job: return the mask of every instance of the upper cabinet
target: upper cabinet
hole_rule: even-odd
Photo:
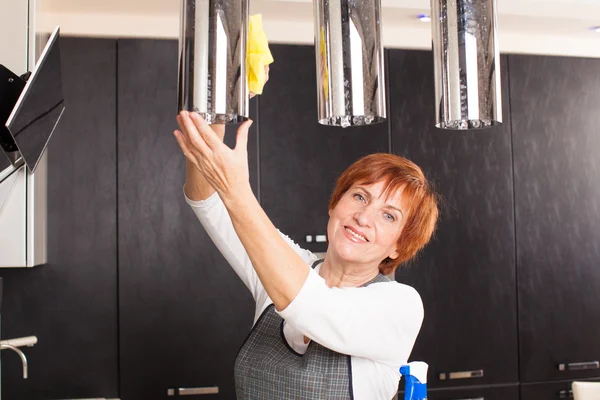
[[[600,131],[600,60],[575,58],[531,56],[510,56],[510,74],[514,152],[516,223],[520,344],[521,378],[525,382],[600,376]]]
[[[497,127],[473,131],[452,131],[435,128],[433,56],[429,51],[390,50],[389,54],[390,98],[390,114],[393,153],[407,157],[421,167],[441,195],[439,224],[434,238],[416,260],[399,268],[396,275],[398,281],[416,287],[424,302],[425,320],[410,359],[426,361],[430,366],[429,387],[443,387],[517,382],[518,378],[517,341],[517,319],[514,223],[508,78],[505,57],[501,58],[503,98],[503,124]]]
[[[118,44],[118,98],[119,106],[118,127],[119,315],[121,398],[134,400],[169,399],[168,389],[188,388],[211,393],[218,390],[219,394],[205,398],[235,399],[233,368],[237,352],[251,327],[254,311],[254,302],[249,292],[216,248],[184,199],[185,161],[173,135],[176,125],[177,101],[177,42],[161,40],[120,40]],[[253,127],[249,144],[250,153],[256,152],[257,136]],[[252,183],[257,181],[257,169],[255,164],[250,166]]]

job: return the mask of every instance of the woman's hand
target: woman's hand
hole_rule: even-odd
[[[224,201],[242,189],[250,189],[247,150],[248,131],[253,121],[246,121],[238,129],[235,149],[231,149],[222,142],[222,138],[212,129],[199,114],[182,111],[177,118],[180,130],[173,132],[186,158],[204,177],[219,194]]]

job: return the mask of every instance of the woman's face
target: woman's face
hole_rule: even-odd
[[[386,200],[384,193],[384,181],[370,185],[360,184],[352,186],[341,198],[335,207],[328,212],[330,217],[327,229],[329,245],[328,252],[332,251],[335,258],[348,262],[380,265],[378,264],[387,257],[394,259],[398,257],[396,248],[399,237],[407,217],[407,210],[402,200],[402,189],[390,193]]]

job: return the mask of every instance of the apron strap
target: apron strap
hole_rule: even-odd
[[[314,269],[321,263],[323,263],[324,259],[322,260],[317,260],[312,264],[311,268]]]
[[[367,286],[373,283],[384,282],[388,282],[392,281],[388,277],[383,275],[380,273],[374,278],[370,281],[361,286],[363,287]],[[311,268],[314,269],[320,264],[324,262],[324,260],[317,260],[312,264]]]

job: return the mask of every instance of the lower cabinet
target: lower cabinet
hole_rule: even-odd
[[[564,381],[560,382],[545,383],[529,384],[525,384],[521,386],[521,400],[550,400],[573,399],[571,388],[571,381]]]
[[[521,384],[521,400],[551,400],[574,399],[571,388],[573,380],[567,380],[569,381],[548,382],[525,384]],[[594,382],[598,380],[590,380]]]

